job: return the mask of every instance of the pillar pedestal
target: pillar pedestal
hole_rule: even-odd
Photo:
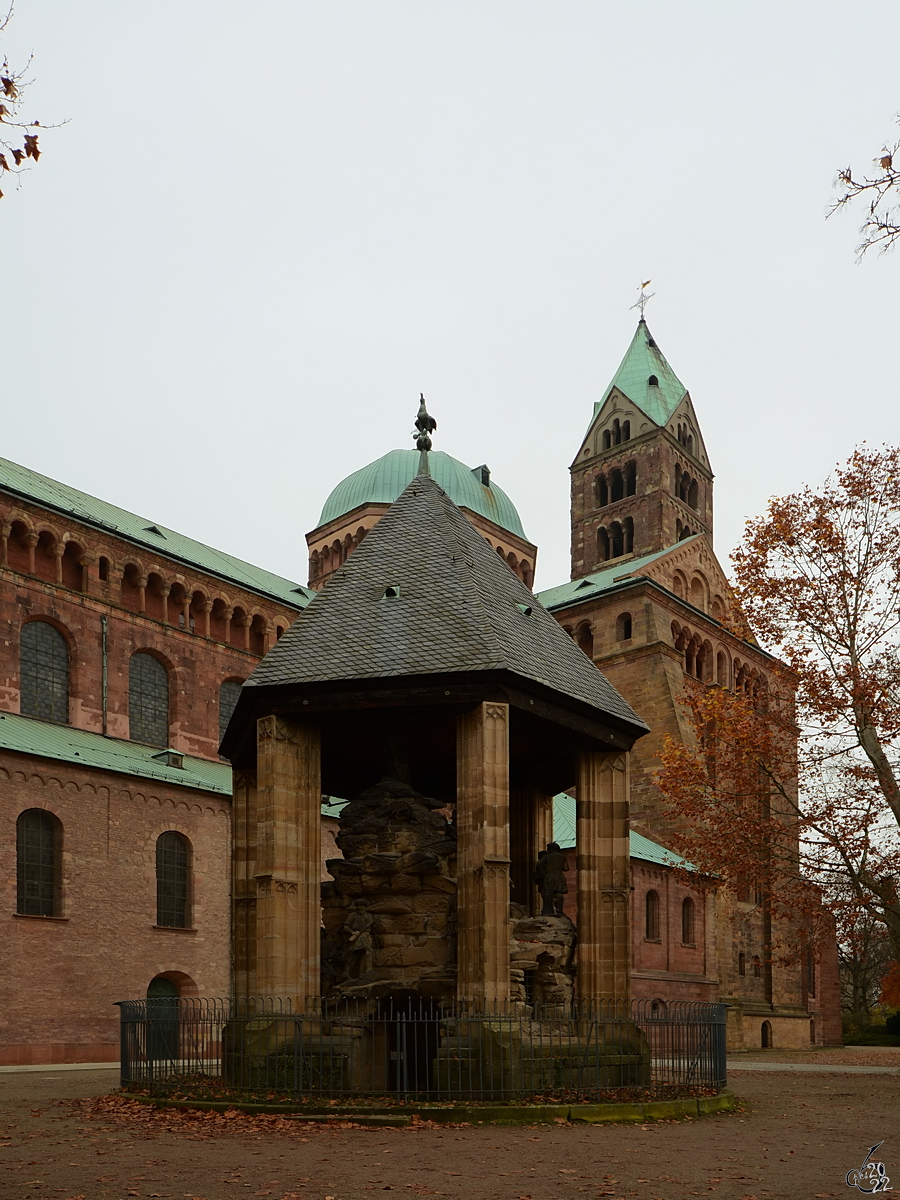
[[[629,833],[628,762],[627,755],[584,752],[578,758],[576,847],[577,863],[578,944],[577,955],[577,995],[582,1003],[605,999],[630,1000],[631,947],[630,942],[630,856]]]
[[[288,998],[295,1007],[302,1007],[308,998],[318,998],[320,991],[320,817],[321,795],[320,734],[315,726],[271,715],[258,721],[257,779],[257,852],[255,873],[257,949],[256,984],[259,996]]]
[[[483,703],[457,719],[458,954],[457,997],[463,1004],[482,1005],[505,1004],[509,997],[509,892],[510,886],[509,821],[509,707],[505,703]]]

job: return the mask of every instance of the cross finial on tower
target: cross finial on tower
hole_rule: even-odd
[[[646,289],[652,281],[648,279],[639,285],[640,296],[637,302],[631,306],[632,309],[637,308],[640,310],[640,320],[644,321],[644,309],[646,305],[656,293],[645,294]]]
[[[420,404],[415,422],[416,432],[412,435],[420,452],[419,474],[431,475],[428,460],[428,453],[432,448],[432,441],[430,435],[437,429],[437,422],[427,411],[424,394],[420,393]]]

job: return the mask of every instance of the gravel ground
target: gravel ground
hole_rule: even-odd
[[[789,1200],[853,1195],[844,1183],[847,1171],[861,1163],[871,1145],[887,1137],[879,1153],[889,1174],[900,1181],[900,1135],[897,1131],[898,1081],[890,1076],[735,1073],[731,1083],[744,1108],[741,1112],[639,1126],[434,1127],[427,1124],[407,1129],[322,1128],[274,1117],[179,1114],[104,1097],[116,1077],[109,1072],[49,1073],[0,1076],[0,1194],[4,1199],[123,1200],[158,1197],[162,1200],[232,1200],[246,1196],[286,1200],[360,1200],[388,1190],[408,1196],[445,1196],[468,1200],[556,1200],[565,1195],[646,1200],[675,1200],[702,1195],[721,1200]]]

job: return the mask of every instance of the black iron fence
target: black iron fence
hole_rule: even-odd
[[[421,1000],[330,1004],[320,999],[299,1009],[278,1000],[164,999],[121,1001],[121,1086],[161,1095],[189,1095],[199,1098],[256,1097],[312,1102],[369,1099],[401,1104],[460,1100],[543,1103],[708,1095],[725,1089],[725,1005],[710,1003],[615,1002],[536,1009],[512,1005],[475,1008]]]

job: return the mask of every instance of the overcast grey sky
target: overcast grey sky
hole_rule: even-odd
[[[487,461],[539,546],[538,587],[568,579],[568,468],[591,414],[633,335],[637,282],[653,277],[647,323],[695,402],[716,475],[716,545],[723,559],[769,496],[819,480],[860,441],[897,440],[899,256],[854,262],[857,216],[823,220],[838,165],[864,166],[893,134],[900,97],[892,56],[900,38],[900,5],[871,10],[827,0],[684,1],[358,0],[20,0],[4,46],[14,64],[35,53],[27,115],[70,124],[43,137],[44,157],[0,206],[3,274],[3,455],[305,583],[305,536],[337,480],[409,438],[420,389],[440,423],[435,445],[472,465]]]

